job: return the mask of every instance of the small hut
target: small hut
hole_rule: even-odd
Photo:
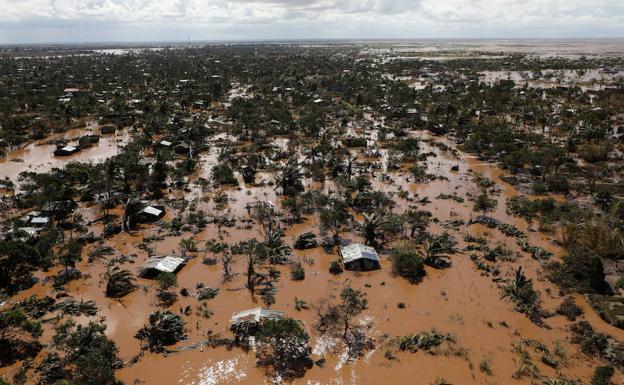
[[[148,223],[155,222],[163,218],[165,214],[165,210],[164,206],[155,206],[149,205],[142,209],[138,214],[138,218],[139,222],[144,223]]]
[[[241,311],[233,314],[230,321],[230,329],[237,335],[241,334],[248,335],[254,331],[265,322],[269,320],[273,320],[285,318],[286,314],[284,312],[258,307]]]
[[[139,275],[144,278],[152,278],[156,276],[161,272],[170,273],[177,273],[186,262],[184,258],[169,256],[162,257],[154,257],[150,258],[142,268]]]
[[[54,152],[54,156],[69,156],[74,154],[80,151],[80,148],[75,146],[67,145],[59,145],[55,151]]]
[[[342,247],[340,253],[345,269],[350,270],[363,271],[367,271],[381,269],[379,256],[374,248],[359,243],[355,243]]]

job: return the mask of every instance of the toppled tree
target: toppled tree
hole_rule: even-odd
[[[269,320],[262,325],[257,333],[258,349],[256,354],[258,366],[268,366],[272,368],[274,377],[282,379],[290,379],[303,376],[306,370],[312,366],[312,362],[310,358],[311,349],[309,345],[309,336],[298,321],[290,318]]]
[[[160,311],[160,310],[150,314],[149,319],[149,325],[146,325],[138,331],[134,337],[144,342],[149,350],[158,352],[163,351],[165,346],[172,345],[179,341],[186,339],[184,322],[179,316],[168,311]]]

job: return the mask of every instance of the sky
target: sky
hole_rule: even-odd
[[[341,0],[58,0],[0,0],[0,44],[165,41],[186,41],[190,35],[191,41],[338,39],[368,39],[475,38],[624,38],[624,0]]]

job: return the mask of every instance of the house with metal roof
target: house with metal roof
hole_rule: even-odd
[[[145,265],[144,264],[140,272],[140,276],[146,278],[154,277],[162,272],[167,273],[176,273],[185,264],[186,260],[183,258],[171,256],[163,256],[159,257],[155,257],[149,258]]]
[[[246,334],[254,330],[268,320],[273,320],[285,318],[287,316],[284,312],[258,307],[237,312],[233,314],[230,321],[230,329],[238,334],[242,333]]]
[[[164,206],[158,206],[148,205],[138,212],[139,222],[155,222],[162,218],[165,214],[165,210]]]
[[[354,243],[341,248],[340,253],[343,264],[347,270],[353,270],[364,271],[381,269],[379,256],[374,248],[360,243]]]
[[[54,156],[69,156],[74,154],[80,151],[79,147],[68,145],[64,145],[66,146],[59,146],[54,152]]]

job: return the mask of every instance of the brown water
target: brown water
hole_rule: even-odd
[[[84,162],[101,162],[110,157],[117,154],[120,147],[127,143],[130,139],[130,135],[126,129],[115,134],[107,135],[102,135],[98,143],[89,148],[84,149],[77,153],[70,156],[60,157],[53,156],[53,153],[56,149],[56,144],[47,144],[52,141],[61,140],[68,141],[70,145],[77,143],[77,138],[86,133],[92,133],[91,131],[87,132],[78,129],[74,129],[62,134],[54,135],[44,140],[37,141],[15,151],[9,152],[5,158],[0,158],[0,178],[8,177],[13,180],[16,180],[20,173],[25,171],[42,173],[50,170],[56,167],[62,167],[66,164],[73,161]]]
[[[512,304],[501,299],[497,285],[477,270],[467,254],[460,252],[452,257],[452,267],[446,270],[427,269],[427,277],[419,285],[411,285],[402,279],[392,277],[390,262],[382,253],[381,271],[357,274],[348,271],[336,277],[328,273],[329,264],[338,254],[316,249],[302,251],[294,250],[293,260],[313,260],[313,265],[305,264],[306,278],[301,282],[290,281],[288,267],[280,267],[283,276],[276,285],[278,291],[274,308],[303,321],[312,338],[313,359],[325,358],[327,362],[323,368],[315,366],[301,379],[295,380],[294,384],[430,384],[439,376],[454,384],[531,384],[530,378],[512,380],[512,375],[518,367],[519,355],[512,351],[512,343],[524,338],[540,341],[553,351],[557,343],[564,347],[568,357],[567,364],[559,369],[562,376],[581,379],[587,384],[596,364],[568,342],[568,321],[559,315],[545,320],[549,328],[538,327],[513,309]],[[513,187],[500,180],[502,170],[463,154],[456,158],[442,153],[436,148],[423,147],[423,153],[431,149],[440,156],[428,159],[429,172],[448,177],[425,184],[406,183],[405,171],[390,173],[393,183],[382,182],[377,171],[374,188],[385,191],[408,190],[411,198],[429,197],[432,203],[424,205],[439,220],[469,219],[475,215],[468,197],[479,193],[472,180],[476,172],[491,178],[501,187],[497,208],[492,216],[525,230],[528,224],[521,219],[511,218],[505,213],[505,200],[517,194]],[[238,350],[202,348],[166,355],[148,353],[137,363],[119,370],[118,377],[126,383],[203,385],[214,384],[258,384],[268,382],[262,369],[255,368],[255,355]],[[108,327],[107,333],[118,345],[122,359],[126,362],[140,351],[140,344],[133,336],[147,321],[149,313],[158,308],[154,281],[138,279],[138,283],[146,288],[137,290],[119,301],[105,298],[103,275],[106,270],[105,259],[88,263],[85,259],[78,268],[91,276],[69,286],[69,293],[76,298],[96,300]],[[195,284],[221,288],[219,295],[207,304],[215,314],[207,320],[195,314],[184,317],[188,330],[188,340],[178,343],[178,348],[202,340],[207,329],[229,337],[228,322],[232,312],[263,305],[258,297],[252,297],[244,286],[244,265],[240,259],[233,269],[237,274],[231,282],[221,283],[221,267],[201,264],[201,252],[178,275],[179,288],[188,287],[191,297],[180,297],[170,310],[176,312],[188,305],[197,306]],[[303,299],[312,305],[337,294],[346,282],[368,294],[369,307],[358,320],[371,325],[370,334],[377,339],[377,348],[352,363],[346,360],[345,350],[340,342],[315,333],[315,316],[312,310],[297,312],[294,308],[294,297]],[[397,353],[398,360],[388,361],[384,356],[383,338],[426,331],[432,328],[456,336],[455,350],[436,355],[424,353]],[[542,266],[525,253],[514,262],[497,262],[504,278],[521,264],[541,294],[544,307],[552,311],[561,301],[556,287],[542,278]],[[148,257],[145,251],[137,247],[144,237],[158,234],[161,230],[154,224],[133,235],[120,234],[102,243],[116,248],[116,255],[135,255],[134,263],[122,266],[136,274]],[[280,204],[275,192],[271,186],[248,187],[241,182],[240,189],[225,189],[231,205],[225,211],[240,219],[246,217],[245,204],[262,198]],[[181,238],[193,237],[201,251],[205,240],[216,237],[217,229],[212,224],[198,233],[167,237],[151,245],[157,254],[180,253],[178,244]],[[464,246],[463,234],[486,235],[492,245],[500,243],[515,251],[519,251],[513,239],[478,224],[450,232],[458,239],[460,251]],[[624,332],[605,323],[579,297],[578,300],[588,313],[585,317],[595,328],[624,340]],[[286,230],[286,240],[290,245],[297,235],[307,231],[319,232],[316,216]],[[260,235],[257,231],[234,227],[225,229],[224,240],[231,244]],[[561,256],[562,251],[545,234],[528,232],[530,242]],[[212,213],[214,204],[200,199],[215,192],[193,189],[185,198],[197,202],[199,208]],[[14,300],[34,294],[43,295],[51,291],[50,284],[40,284],[22,293]],[[544,376],[556,377],[555,370],[541,363],[538,355],[532,352],[533,360]],[[454,192],[467,199],[464,203],[435,199],[440,194]],[[479,370],[479,362],[485,358],[491,361],[492,375],[486,375]],[[207,170],[216,159],[212,152],[202,158],[202,170]],[[398,212],[413,204],[395,196]],[[171,220],[177,213],[170,208],[164,220]],[[359,241],[353,234],[344,233],[343,238]],[[450,166],[459,164],[459,172],[450,172]],[[440,225],[432,225],[432,232],[442,232]],[[406,309],[398,309],[397,302],[405,302]],[[0,374],[12,372],[13,368],[0,369]],[[259,174],[258,179],[270,179],[270,175]]]

